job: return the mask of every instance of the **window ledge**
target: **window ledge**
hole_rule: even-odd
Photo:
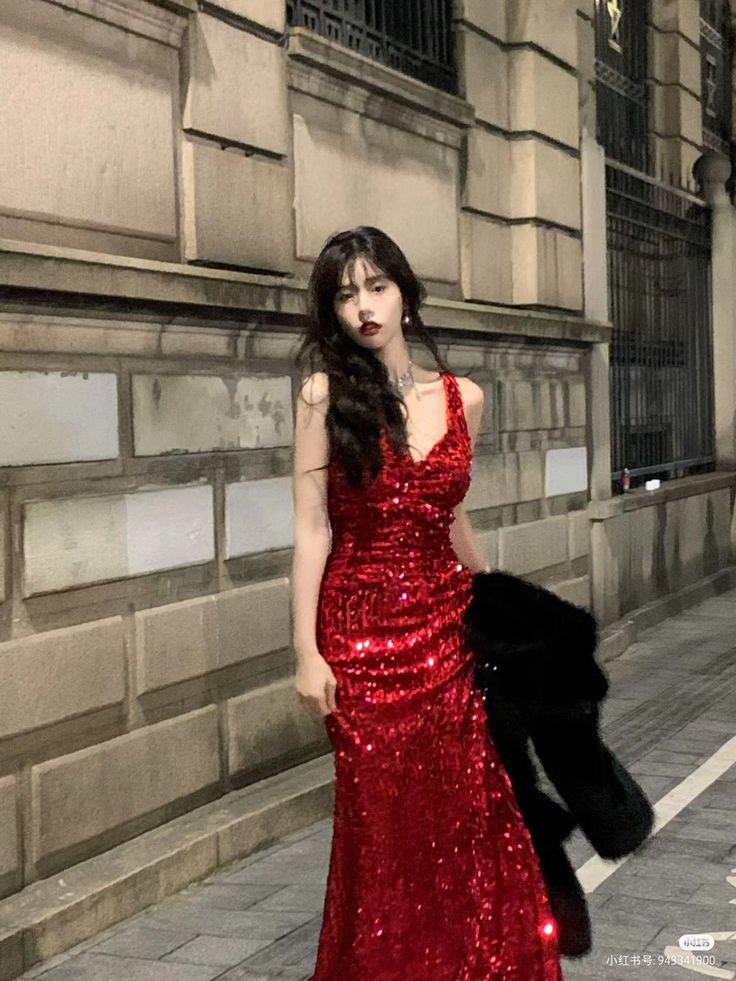
[[[719,490],[736,486],[736,471],[723,470],[705,474],[698,474],[665,482],[658,489],[650,491],[640,488],[605,499],[590,501],[587,509],[590,520],[603,521],[626,513],[672,501],[707,494]]]
[[[442,91],[301,27],[292,27],[288,31],[289,87],[295,90],[390,125],[396,126],[443,144],[459,149],[464,132],[474,124],[475,108],[462,98]]]

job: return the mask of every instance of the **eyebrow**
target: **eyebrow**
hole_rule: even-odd
[[[387,274],[380,274],[374,276],[368,277],[367,276],[365,280],[366,284],[371,284],[379,280],[388,278]],[[354,288],[354,284],[350,281],[348,284],[344,284],[339,287],[339,290]]]

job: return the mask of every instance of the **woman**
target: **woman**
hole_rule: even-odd
[[[331,859],[314,981],[561,981],[556,931],[531,840],[486,727],[482,695],[473,683],[473,654],[462,632],[462,614],[470,599],[473,573],[485,567],[461,503],[469,486],[472,451],[483,408],[483,392],[472,380],[451,375],[418,313],[425,292],[398,246],[379,229],[363,226],[330,238],[316,261],[310,281],[310,321],[296,363],[309,356],[311,370],[297,397],[294,468],[295,546],[292,582],[297,691],[308,709],[322,714],[335,754],[335,804]],[[411,362],[405,335],[411,332],[428,347],[440,372],[419,368]]]

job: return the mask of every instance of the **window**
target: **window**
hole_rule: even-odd
[[[453,0],[402,0],[401,4],[392,0],[287,0],[287,20],[290,25],[303,26],[325,37],[433,86],[454,94],[457,90],[457,72],[455,62],[452,24]]]
[[[732,44],[729,27],[729,0],[700,0],[700,26],[703,147],[729,156],[731,139],[731,56]]]
[[[647,25],[648,3],[644,0],[596,0],[595,17],[595,53],[598,141],[605,149],[607,157],[649,173],[648,120],[646,80],[647,70]]]

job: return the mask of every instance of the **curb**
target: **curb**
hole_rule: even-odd
[[[34,884],[0,902],[0,981],[12,981],[38,963],[60,953],[176,893],[224,866],[277,842],[288,834],[332,815],[334,803],[334,768],[330,753],[229,794],[64,871]]]

